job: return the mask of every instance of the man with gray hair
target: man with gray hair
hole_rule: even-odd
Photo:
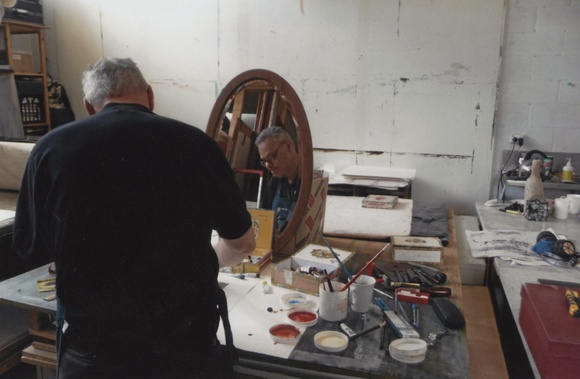
[[[261,160],[261,164],[269,170],[273,177],[268,181],[267,190],[261,205],[262,208],[272,209],[276,211],[276,218],[277,228],[280,232],[285,228],[290,220],[298,198],[301,181],[301,159],[297,152],[294,142],[290,136],[282,127],[277,126],[273,126],[263,130],[258,136],[255,141]]]
[[[90,117],[60,126],[40,139],[31,154],[25,173],[18,202],[14,228],[14,249],[23,257],[39,265],[54,260],[57,274],[57,369],[59,378],[198,377],[226,376],[232,372],[232,362],[216,337],[220,316],[225,317],[224,326],[228,326],[225,298],[217,282],[218,268],[239,263],[256,247],[250,217],[229,165],[215,141],[194,126],[154,114],[153,91],[131,59],[101,59],[87,69],[82,78],[85,105]],[[216,230],[221,237],[214,250],[211,243],[212,230]]]

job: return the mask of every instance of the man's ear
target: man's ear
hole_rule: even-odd
[[[154,110],[154,94],[151,86],[149,85],[148,84],[147,90],[147,94],[149,106],[149,110],[152,111]]]
[[[84,105],[87,112],[90,116],[94,115],[96,112],[96,111],[92,105],[85,99],[84,100]]]

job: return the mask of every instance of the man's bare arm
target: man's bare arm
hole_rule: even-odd
[[[250,227],[244,235],[236,239],[228,239],[220,238],[215,248],[219,261],[220,267],[232,266],[240,263],[251,253],[255,250],[256,243],[252,226]]]

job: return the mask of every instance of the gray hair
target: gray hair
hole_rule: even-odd
[[[148,85],[136,64],[129,58],[103,58],[89,66],[82,76],[82,85],[85,98],[92,106],[98,108],[102,106],[107,98],[112,97],[121,97],[124,95],[147,90]]]
[[[294,142],[291,137],[286,130],[279,126],[273,126],[265,129],[258,135],[255,141],[255,146],[258,146],[266,141],[266,139],[271,138],[275,140],[279,143],[283,143],[286,140],[290,140],[294,146]]]

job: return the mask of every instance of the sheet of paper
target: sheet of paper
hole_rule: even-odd
[[[346,176],[339,174],[329,177],[329,184],[344,184],[348,185],[370,187],[389,190],[397,190],[397,189],[408,185],[408,180],[404,179],[391,178],[389,179],[378,179],[372,178],[352,177]]]
[[[15,214],[15,211],[7,210],[0,210],[0,222],[13,218],[14,218]]]
[[[476,258],[499,257],[500,259],[509,260],[513,263],[524,265],[548,265],[544,260],[531,250],[535,244],[538,232],[508,230],[488,231],[474,231],[466,230],[465,232],[472,256]]]
[[[344,176],[357,177],[377,178],[378,179],[394,178],[411,180],[415,178],[416,170],[414,169],[398,168],[386,167],[372,166],[350,165],[343,171],[340,174]]]

